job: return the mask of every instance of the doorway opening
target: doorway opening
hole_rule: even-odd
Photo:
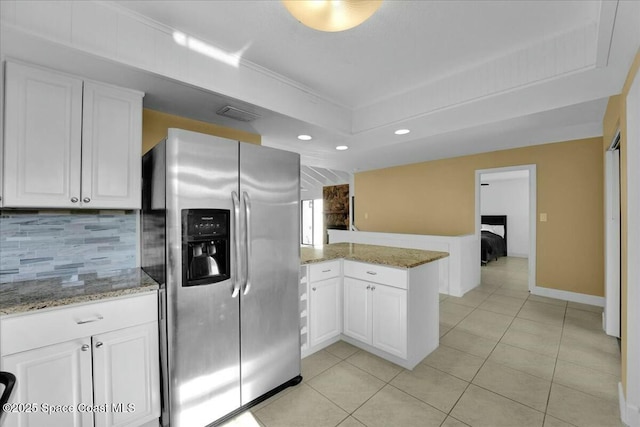
[[[301,200],[301,235],[300,237],[302,245],[308,245],[312,246],[317,245],[322,245],[323,241],[323,225],[324,221],[323,214],[323,199],[317,199],[313,200]]]
[[[479,248],[477,252],[482,253],[482,229],[491,233],[500,235],[502,230],[506,238],[504,242],[507,256],[491,265],[491,260],[487,265],[494,269],[499,271],[503,268],[505,274],[511,278],[515,286],[522,286],[522,289],[531,292],[535,289],[536,279],[536,168],[535,164],[479,170],[476,171],[476,196],[475,211],[476,225],[475,229]],[[483,215],[486,223],[490,223],[492,217],[504,217],[505,224],[503,228],[487,224],[483,225]]]

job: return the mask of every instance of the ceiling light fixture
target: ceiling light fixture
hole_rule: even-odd
[[[336,146],[336,150],[341,151],[347,150],[349,147],[345,145],[339,145],[341,146]]]
[[[404,135],[410,133],[410,130],[408,129],[399,129],[394,132],[397,135]]]
[[[304,141],[308,141],[312,139],[312,136],[304,134],[302,134],[297,136],[298,139]]]
[[[355,27],[361,24],[368,19],[377,11],[383,0],[282,0],[283,4],[292,15],[301,23],[313,29],[328,32],[337,32],[347,30]]]

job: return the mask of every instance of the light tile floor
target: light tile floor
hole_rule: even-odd
[[[531,295],[527,292],[527,261],[519,258],[502,258],[482,268],[482,284],[461,298],[440,295],[440,347],[411,371],[404,369],[343,342],[339,342],[302,360],[304,381],[299,385],[284,391],[229,422],[226,427],[318,427],[491,426],[499,427],[542,426],[547,427],[580,426],[609,427],[620,426],[617,387],[620,376],[620,355],[617,340],[604,334],[601,327],[602,308]]]

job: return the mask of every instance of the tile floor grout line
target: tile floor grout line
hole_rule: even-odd
[[[452,412],[455,408],[463,396],[467,391],[480,371],[484,366],[488,360],[502,338],[506,333],[506,332],[513,322],[515,315],[514,317],[505,330],[501,337],[496,343],[493,347],[491,351],[487,356],[472,378],[467,383],[467,385],[464,390],[456,400],[447,414],[447,416],[450,416]],[[479,307],[477,307],[468,314],[471,315]]]
[[[503,395],[494,391],[485,388],[473,382],[477,376],[491,356],[502,339],[506,334],[509,328],[513,323],[517,316],[524,306],[524,302],[520,308],[507,327],[502,335],[498,340],[491,351],[487,356],[480,367],[468,383],[467,386],[463,392],[458,398],[447,415],[450,415],[457,405],[462,397],[466,392],[472,384],[477,387],[481,388],[489,392],[497,395],[532,409],[542,413],[546,415],[546,412],[542,412],[536,409]],[[507,366],[505,365],[499,364],[502,366]]]
[[[560,337],[560,342],[558,346],[558,349],[556,353],[555,361],[553,370],[552,375],[551,385],[547,397],[547,403],[545,409],[545,421],[548,413],[548,409],[550,401],[551,393],[554,384],[555,372],[557,367],[560,350],[562,343],[562,338],[564,334],[564,326],[566,318],[566,306],[565,309],[565,314],[564,312],[562,327]],[[561,420],[566,422],[564,419],[550,415],[548,415]]]

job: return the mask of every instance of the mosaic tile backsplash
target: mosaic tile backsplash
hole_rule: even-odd
[[[94,273],[99,274],[106,271],[136,267],[137,240],[135,211],[24,211],[0,210],[0,283],[15,282],[30,280],[59,278],[64,281],[78,280],[77,276]]]

